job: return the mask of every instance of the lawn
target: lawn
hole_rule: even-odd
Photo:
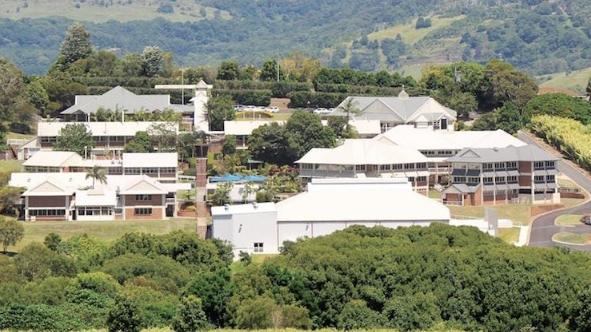
[[[540,84],[540,88],[550,88],[567,89],[574,90],[580,94],[584,93],[588,81],[591,74],[591,67],[570,72],[568,74],[564,72],[541,76],[540,75],[539,79],[546,80]]]
[[[500,205],[486,206],[496,210],[499,219],[510,219],[514,225],[528,225],[530,221],[530,209],[531,205],[521,204],[498,204]],[[452,217],[484,218],[484,211],[485,207],[481,206],[449,206]]]
[[[591,234],[583,234],[567,232],[559,232],[561,233],[556,233],[552,238],[553,241],[560,242],[568,243],[569,244],[582,245],[591,243]]]
[[[142,232],[154,234],[165,234],[177,230],[182,230],[190,232],[194,232],[196,228],[196,219],[172,219],[170,220],[144,221],[81,221],[59,222],[24,222],[25,236],[23,240],[18,243],[16,247],[10,247],[10,250],[19,250],[26,245],[32,242],[42,242],[47,234],[52,232],[59,234],[62,238],[66,239],[76,235],[86,234],[108,242],[112,241],[129,232]]]
[[[580,220],[582,216],[580,215],[573,215],[570,214],[566,215],[562,215],[558,217],[555,221],[555,225],[568,226],[581,225],[581,224]]]
[[[290,118],[293,113],[292,111],[286,112],[269,113],[265,112],[251,112],[245,111],[236,113],[235,121],[286,121]],[[272,117],[268,117],[269,114]]]
[[[505,242],[513,244],[517,242],[519,238],[519,236],[521,229],[520,227],[514,227],[510,228],[499,228],[498,231],[498,237],[505,241]]]
[[[433,199],[440,200],[441,198],[441,192],[438,191],[434,189],[430,189],[428,193],[428,197]]]
[[[10,173],[20,171],[22,166],[22,162],[17,160],[0,160],[0,173]]]
[[[176,0],[172,2],[174,9],[174,13],[162,13],[157,10],[161,2],[146,0],[135,0],[129,4],[121,1],[111,1],[110,5],[101,5],[95,2],[87,1],[81,1],[78,9],[72,0],[38,0],[25,2],[21,0],[2,0],[0,4],[0,17],[15,19],[48,17],[53,16],[65,17],[77,21],[105,22],[111,20],[126,22],[136,20],[150,20],[161,17],[171,21],[183,22],[188,21],[197,21],[203,18],[200,14],[200,9],[205,8],[207,18],[213,18],[216,9],[212,7],[201,6],[195,0]],[[222,18],[227,19],[232,18],[227,11],[219,11]],[[22,3],[27,3],[26,8]]]
[[[424,38],[427,34],[440,28],[448,26],[454,22],[465,17],[463,16],[459,16],[448,18],[443,18],[436,16],[430,18],[432,22],[431,27],[420,29],[415,29],[416,20],[413,20],[412,23],[402,25],[398,25],[374,32],[368,35],[368,39],[373,40],[382,40],[388,38],[394,38],[400,33],[402,40],[406,43],[413,44]]]
[[[34,138],[36,136],[34,135],[24,134],[12,132],[8,132],[6,136],[7,139],[25,139],[29,140]]]

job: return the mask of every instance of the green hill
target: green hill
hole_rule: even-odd
[[[326,64],[364,70],[393,69],[416,73],[423,64],[466,60],[484,62],[492,58],[501,58],[536,75],[575,70],[591,66],[591,8],[586,0],[499,0],[495,1],[479,0],[297,0],[72,0],[6,0],[0,2],[0,54],[8,57],[29,73],[43,73],[53,60],[68,25],[74,20],[84,21],[97,47],[119,52],[140,51],[147,45],[155,45],[174,53],[176,61],[183,65],[215,64],[226,58],[234,58],[245,64],[252,63],[260,64],[265,58],[283,56],[297,49],[319,58]]]

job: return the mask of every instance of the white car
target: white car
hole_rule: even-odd
[[[279,108],[275,106],[271,106],[273,107],[268,107],[267,106],[266,111],[271,113],[275,113],[279,112]]]
[[[322,115],[323,114],[328,114],[332,113],[332,111],[328,109],[324,108],[318,108],[314,110],[313,113]]]

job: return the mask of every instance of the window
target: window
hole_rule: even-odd
[[[407,170],[411,170],[415,169],[415,165],[413,164],[404,164],[404,169]]]
[[[254,252],[259,253],[263,252],[264,250],[263,248],[264,244],[260,242],[256,242],[255,244],[254,242]]]
[[[485,177],[483,178],[483,182],[485,185],[489,185],[493,184],[493,177]]]
[[[29,215],[32,216],[64,216],[65,214],[65,209],[43,209],[41,210],[29,210]]]
[[[152,199],[152,195],[137,195],[135,196],[136,200],[137,201],[151,201]]]
[[[135,168],[131,167],[133,168],[126,168],[124,169],[125,173],[125,175],[139,175],[140,173],[140,168]]]
[[[307,170],[312,170],[313,168],[313,164],[301,164],[302,169]]]
[[[134,210],[134,214],[137,215],[151,215],[152,213],[152,208],[135,208]]]
[[[546,176],[541,175],[538,175],[534,176],[534,182],[537,183],[544,183],[545,177]]]
[[[517,168],[517,162],[513,162],[515,161],[511,162],[507,162],[506,165],[508,170],[516,170]]]
[[[156,168],[143,168],[142,171],[143,174],[156,174],[158,173],[158,169]]]
[[[393,164],[392,167],[393,170],[402,170],[403,166],[402,164]]]
[[[545,164],[546,168],[549,169],[554,169],[555,167],[555,162],[553,161],[546,161]]]
[[[544,169],[545,163],[546,162],[540,161],[536,161],[538,162],[534,162],[534,169],[538,170],[543,169]]]
[[[547,175],[546,178],[546,182],[549,183],[555,183],[555,175]]]
[[[491,163],[484,163],[483,166],[483,171],[492,171],[493,169],[493,164]]]
[[[495,177],[495,183],[498,184],[505,184],[506,182],[506,178],[504,177]]]
[[[356,171],[365,171],[365,165],[356,165]]]
[[[380,165],[380,170],[383,171],[389,171],[391,169],[391,165]]]
[[[503,162],[496,162],[498,163],[494,163],[495,170],[504,170],[505,168],[505,163]]]
[[[161,173],[172,174],[176,173],[176,168],[172,167],[163,167],[165,168],[161,168],[160,171]]]
[[[417,178],[417,182],[426,182],[427,180],[428,179],[424,176],[418,176]]]
[[[516,183],[518,182],[517,177],[518,176],[508,176],[507,179],[507,183],[512,184]]]
[[[423,169],[427,168],[427,167],[426,163],[417,163],[416,166],[417,169]]]
[[[476,184],[480,183],[480,178],[478,177],[468,177],[468,183]]]
[[[456,183],[465,183],[466,179],[465,177],[454,176],[453,178],[453,182]]]

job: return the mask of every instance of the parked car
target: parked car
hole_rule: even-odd
[[[275,113],[279,112],[279,108],[275,106],[270,106],[272,107],[267,107],[266,110],[267,111],[271,113]]]
[[[332,111],[328,109],[324,108],[318,108],[313,111],[316,114],[320,114],[320,115],[324,114],[328,114],[332,113]]]
[[[591,215],[586,215],[584,216],[579,220],[583,223],[587,225],[591,225]]]

